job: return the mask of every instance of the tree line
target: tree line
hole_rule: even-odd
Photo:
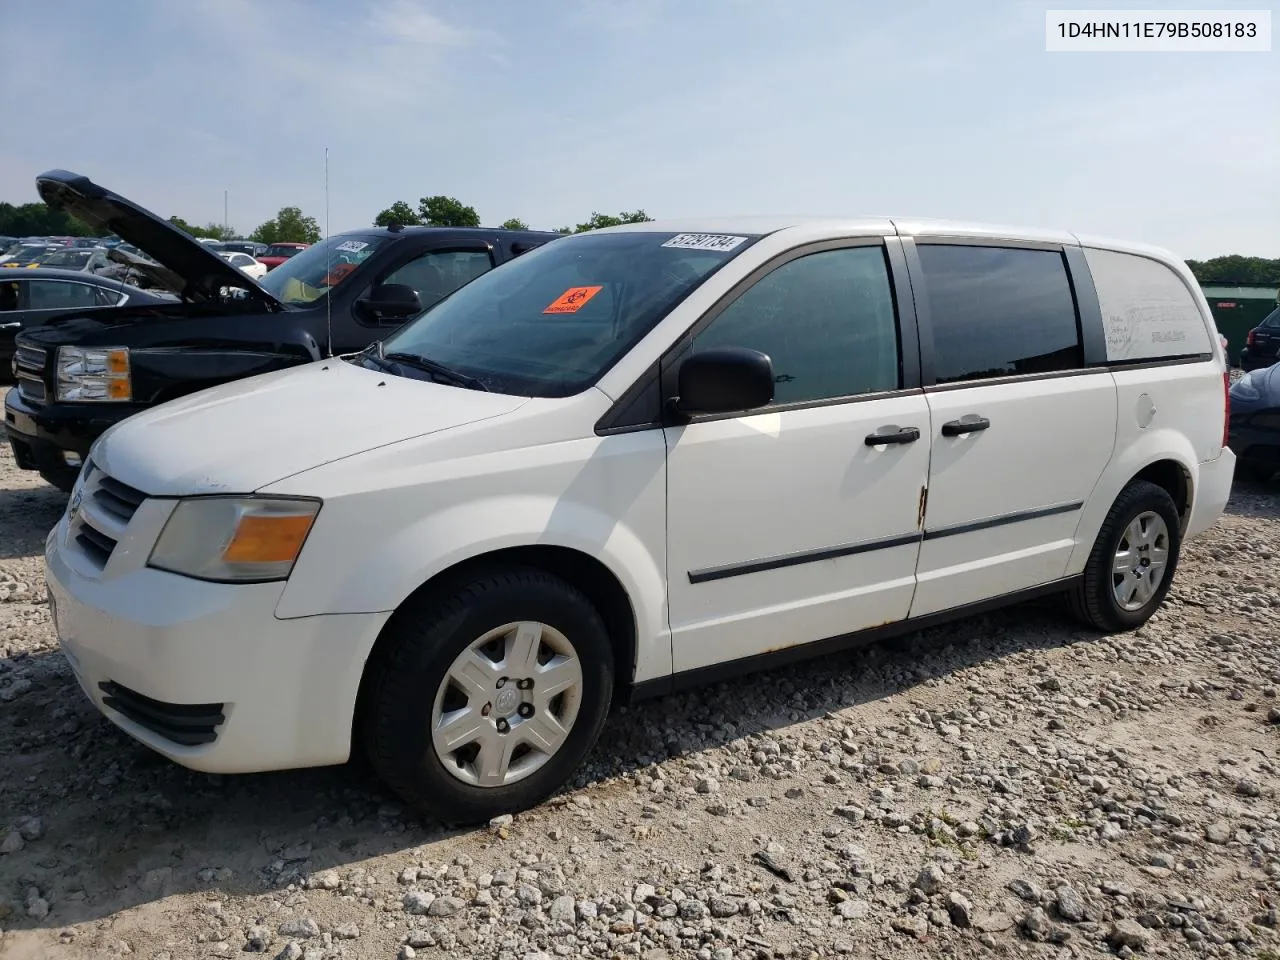
[[[372,222],[374,226],[411,226],[480,227],[481,219],[475,208],[451,196],[438,195],[421,198],[416,207],[403,200],[395,202],[378,213]],[[17,205],[0,201],[0,236],[93,236],[98,232],[67,214],[51,209],[42,202]],[[1200,283],[1229,283],[1249,285],[1280,285],[1280,258],[1270,259],[1256,256],[1226,255],[1203,261],[1191,260],[1185,262]],[[259,225],[246,238],[268,244],[282,242],[316,243],[323,236],[315,217],[305,215],[299,206],[285,206],[273,217]],[[653,219],[642,209],[613,215],[595,212],[584,222],[558,228],[556,233],[571,234],[628,223],[647,222]],[[234,228],[220,224],[195,225],[178,216],[171,216],[168,221],[196,238],[231,239],[244,238]],[[526,230],[530,226],[520,218],[512,217],[499,224],[503,229]]]

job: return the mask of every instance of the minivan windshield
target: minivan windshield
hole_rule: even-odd
[[[639,231],[589,233],[556,239],[472,280],[384,340],[382,353],[417,357],[479,382],[492,392],[541,397],[566,397],[589,387],[668,313],[719,268],[748,248],[758,237]]]
[[[312,303],[342,282],[376,251],[387,238],[374,235],[362,236],[338,235],[321,241],[301,251],[267,273],[260,283],[277,299],[286,304],[303,305]]]

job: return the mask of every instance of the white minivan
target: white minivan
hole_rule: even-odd
[[[122,730],[178,763],[203,771],[242,772],[342,763],[357,749],[409,804],[449,821],[473,821],[531,806],[564,785],[598,737],[611,704],[826,652],[1032,596],[1061,592],[1093,629],[1122,632],[1145,623],[1169,591],[1183,541],[1213,525],[1227,503],[1235,459],[1225,444],[1227,365],[1205,301],[1184,263],[1163,250],[1063,233],[916,220],[740,220],[633,224],[558,239],[476,279],[367,351],[212,388],[140,414],[114,427],[97,442],[45,551],[52,612],[63,648],[88,697]]]

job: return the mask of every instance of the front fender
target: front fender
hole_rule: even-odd
[[[276,617],[289,618],[330,614],[387,612],[395,610],[421,585],[458,564],[513,547],[552,546],[576,550],[601,562],[617,579],[630,599],[634,614],[637,644],[634,680],[640,681],[670,674],[672,667],[666,604],[663,483],[660,477],[646,488],[655,492],[633,503],[629,517],[619,518],[587,504],[548,496],[498,496],[454,505],[405,522],[385,536],[350,522],[341,502],[327,502],[276,610]]]

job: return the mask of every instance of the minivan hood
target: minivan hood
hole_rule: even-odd
[[[179,277],[185,283],[180,291],[185,299],[218,301],[222,287],[243,288],[269,312],[284,310],[284,306],[269,292],[206,246],[165,220],[125,198],[109,191],[83,176],[66,170],[56,169],[40,174],[36,179],[37,191],[49,207],[71,215],[85,223],[115,235],[136,246]]]
[[[529,401],[525,398],[464,389],[372,371],[338,359],[327,359],[282,371],[231,382],[137,413],[106,431],[89,454],[94,463],[111,476],[152,496],[248,493],[302,471],[384,445],[508,414]]]

